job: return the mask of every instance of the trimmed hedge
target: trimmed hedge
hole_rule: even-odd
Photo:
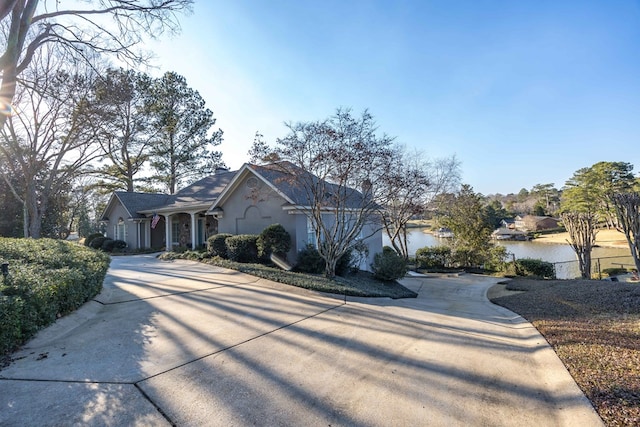
[[[99,237],[103,237],[105,236],[101,233],[93,233],[91,234],[85,238],[84,243],[85,246],[90,246],[90,244],[95,238]]]
[[[226,259],[227,257],[227,250],[226,239],[233,236],[232,234],[224,233],[220,233],[212,236],[208,238],[207,243],[207,248],[209,253],[213,256],[219,256]]]
[[[453,263],[452,251],[450,247],[446,246],[438,246],[434,247],[425,247],[417,249],[415,255],[417,267],[421,269],[441,269],[449,266]]]
[[[110,262],[110,257],[106,254],[64,241],[48,239],[10,239],[0,238],[0,258],[9,264],[10,275],[0,283],[0,354],[6,354],[28,340],[39,330],[54,322],[57,317],[70,313],[99,293]]]
[[[290,235],[281,224],[272,224],[263,230],[258,237],[257,241],[258,255],[267,260],[272,253],[284,259],[291,248],[291,239]]]
[[[239,235],[235,235],[228,237],[225,241],[227,248],[227,256],[229,260],[245,263],[256,263],[259,261],[257,244],[258,235],[244,234]]]

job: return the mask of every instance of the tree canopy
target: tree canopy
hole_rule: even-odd
[[[25,236],[37,238],[41,236],[43,220],[52,201],[58,204],[70,189],[72,183],[99,154],[95,143],[96,135],[90,126],[86,126],[86,96],[92,83],[92,73],[69,72],[59,65],[65,58],[47,49],[47,54],[38,56],[26,71],[16,96],[16,107],[25,113],[11,115],[0,132],[0,158],[3,164],[2,173],[6,184],[12,185],[12,176],[20,176],[24,181],[20,188],[12,187],[12,192],[24,207]]]
[[[179,29],[177,14],[190,10],[193,0],[95,0],[78,3],[78,7],[65,8],[59,0],[5,0],[0,6],[0,38],[3,48],[0,52],[0,109],[7,112],[11,111],[19,75],[26,70],[38,51],[45,46],[55,45],[60,49],[72,54],[77,60],[84,61],[94,54],[113,54],[122,60],[138,63],[146,60],[146,54],[135,49],[145,35],[156,37],[167,31],[173,32]],[[5,124],[6,115],[0,115],[0,128]]]
[[[632,172],[634,165],[624,162],[598,162],[590,167],[582,168],[576,171],[566,183],[562,195],[561,208],[563,212],[578,212],[595,214],[599,220],[606,221],[609,226],[617,227],[617,221],[614,208],[611,203],[611,197],[615,194],[628,192],[632,190],[636,182]]]
[[[215,171],[217,167],[224,166],[219,152],[213,149],[222,142],[222,130],[211,130],[216,121],[211,110],[206,108],[204,100],[197,91],[188,86],[185,78],[174,72],[167,72],[160,79],[156,79],[151,83],[150,94],[151,99],[148,111],[152,118],[151,126],[157,130],[152,139],[152,149],[150,153],[151,167],[154,171],[151,181],[153,185],[160,183],[172,194],[176,192],[178,187],[192,182]]]
[[[100,166],[95,172],[100,179],[94,185],[100,188],[102,192],[111,192],[117,190],[132,191],[141,189],[139,174],[150,159],[153,140],[158,131],[153,125],[149,107],[152,99],[150,94],[152,79],[144,73],[121,69],[109,69],[95,83],[88,104],[89,111],[87,125],[94,127],[103,157],[99,159]]]
[[[439,208],[438,223],[454,232],[453,247],[458,254],[466,254],[467,260],[462,260],[463,264],[468,266],[481,265],[489,255],[492,248],[490,237],[493,227],[491,219],[487,217],[487,212],[484,208],[484,203],[482,195],[474,192],[472,187],[467,184],[463,184],[458,192],[444,199]]]

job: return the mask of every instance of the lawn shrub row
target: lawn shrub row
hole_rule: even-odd
[[[291,248],[291,237],[281,224],[274,224],[267,227],[258,235],[245,234],[241,235],[234,235],[222,233],[211,236],[207,242],[208,254],[213,257],[218,257],[241,263],[269,263],[269,257],[272,253],[284,259]],[[406,272],[406,262],[391,249],[387,247],[387,251],[374,259],[373,269],[380,280],[392,280],[402,277]],[[313,274],[320,274],[325,271],[326,263],[314,245],[308,245],[297,253],[297,263],[294,267],[294,271]],[[335,268],[336,275],[342,276],[358,270],[361,260],[358,256],[354,256],[353,252],[360,253],[364,249],[346,252],[337,262]]]
[[[105,236],[99,233],[96,233],[91,235],[86,238],[84,243],[85,245],[94,249],[99,249],[105,252],[120,252],[127,247],[127,243],[122,240],[115,240]]]
[[[0,354],[5,354],[32,337],[37,331],[55,321],[57,317],[70,313],[99,293],[110,262],[108,255],[68,242],[49,239],[8,239],[0,238],[0,259],[9,264],[9,276],[0,280]]]

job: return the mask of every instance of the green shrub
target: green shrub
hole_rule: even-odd
[[[90,250],[84,247],[63,241],[47,239],[0,239],[0,257],[10,263],[10,273],[0,286],[3,296],[0,296],[0,354],[10,351],[31,337],[40,329],[50,324],[59,316],[71,312],[99,293],[110,262],[110,257],[103,253]]]
[[[257,235],[242,234],[244,235],[235,235],[227,238],[225,242],[227,247],[227,258],[233,261],[247,263],[253,263],[258,262],[258,251],[256,242],[259,236]]]
[[[299,251],[297,255],[297,263],[295,267],[296,271],[313,274],[319,274],[325,271],[326,263],[319,253],[316,247],[311,244],[307,244],[304,248]]]
[[[415,255],[417,267],[423,269],[442,269],[450,266],[452,262],[452,252],[450,247],[446,246],[438,246],[434,247],[425,247],[417,249]]]
[[[516,274],[523,276],[532,276],[550,279],[555,279],[555,271],[554,266],[552,263],[536,259],[525,258],[516,260]]]
[[[505,271],[507,267],[507,263],[506,260],[509,254],[504,246],[495,245],[488,251],[488,256],[485,262],[484,267],[485,270],[496,272],[501,271]]]
[[[284,259],[291,248],[291,238],[289,234],[281,224],[272,224],[264,229],[258,237],[256,243],[259,257],[267,259],[272,253]]]
[[[102,250],[106,252],[112,252],[114,248],[114,246],[115,240],[114,240],[110,238],[105,238],[100,248]]]
[[[372,268],[375,278],[385,281],[395,280],[404,277],[407,272],[407,266],[404,258],[399,255],[391,248],[386,247],[383,248],[383,252],[375,254]]]
[[[207,249],[211,256],[219,256],[223,258],[227,258],[227,250],[226,239],[232,236],[232,234],[220,233],[209,237],[207,241]]]
[[[91,241],[88,246],[94,249],[101,249],[103,244],[108,238],[104,236],[100,236],[91,240]]]
[[[104,237],[105,236],[101,233],[95,233],[91,234],[85,238],[84,243],[85,246],[90,246],[91,242],[96,238],[100,237]]]
[[[344,276],[348,274],[353,271],[352,260],[352,251],[350,250],[338,259],[335,268],[335,274],[339,276]]]
[[[126,248],[127,246],[127,245],[126,241],[120,240],[115,240],[113,244],[113,249],[116,250],[120,251]]]

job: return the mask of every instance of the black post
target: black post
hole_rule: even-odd
[[[9,273],[9,264],[5,262],[1,264],[1,271],[3,276],[6,277]]]

